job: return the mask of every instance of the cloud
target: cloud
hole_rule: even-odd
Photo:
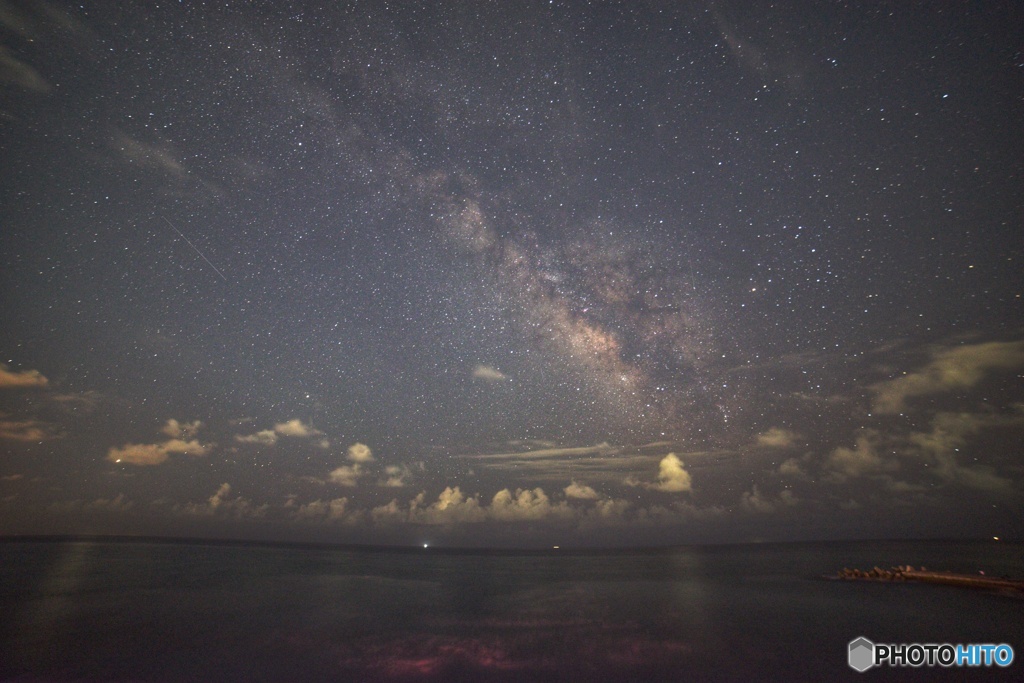
[[[572,480],[569,486],[565,487],[564,491],[567,497],[580,500],[596,500],[601,497],[592,487]]]
[[[110,447],[106,460],[115,463],[145,466],[158,465],[166,461],[171,454],[179,453],[197,457],[206,455],[212,448],[214,444],[202,444],[197,440],[185,441],[181,439],[171,439],[162,443],[152,444],[126,444],[121,447]]]
[[[358,511],[354,512],[349,510],[349,499],[344,497],[331,500],[317,500],[297,508],[293,514],[293,518],[304,520],[344,521],[348,523],[355,523],[360,517]]]
[[[772,498],[761,493],[756,483],[750,492],[746,492],[742,495],[740,504],[742,508],[750,512],[759,513],[769,513],[774,512],[781,507],[789,507],[794,506],[799,502],[791,490],[784,490],[780,493],[778,498]]]
[[[349,466],[341,466],[330,472],[328,479],[333,483],[344,486],[353,487],[357,485],[358,481],[365,474],[359,463]]]
[[[0,389],[9,388],[45,387],[49,383],[48,379],[36,370],[28,370],[13,372],[8,369],[6,365],[0,364]]]
[[[669,492],[678,492],[691,491],[692,487],[690,474],[685,470],[682,461],[673,453],[669,453],[660,461],[658,479],[657,483],[641,483],[629,478],[624,482],[630,485],[641,485],[648,489]]]
[[[47,423],[36,420],[0,420],[0,440],[6,440],[24,442],[37,442],[61,438],[60,434],[56,432],[54,427]]]
[[[202,456],[207,454],[212,447],[212,444],[203,444],[196,440],[186,441],[182,439],[172,439],[160,445],[167,453],[180,453],[195,456]]]
[[[108,451],[107,460],[117,464],[121,463],[144,466],[150,466],[162,464],[168,459],[169,453],[162,448],[160,444],[133,444],[129,443],[121,447],[111,447]]]
[[[272,430],[264,430],[248,435],[235,435],[235,440],[241,443],[246,443],[266,445],[272,445],[276,444],[278,437],[276,432]]]
[[[398,466],[393,465],[385,468],[386,479],[380,481],[378,485],[386,487],[402,487],[407,486],[412,477],[412,472],[409,467],[404,465]]]
[[[716,19],[721,36],[735,58],[742,66],[764,78],[769,70],[763,51],[750,40],[742,40],[736,33],[733,28],[721,13],[716,11],[714,15]]]
[[[98,406],[101,399],[99,392],[93,391],[87,391],[82,393],[72,394],[53,394],[49,396],[49,399],[66,412],[77,412],[80,408],[84,413],[89,413],[95,410]]]
[[[388,504],[372,508],[370,515],[375,524],[391,524],[406,521],[407,517],[406,513],[399,505],[396,499],[392,499]]]
[[[527,489],[517,489],[514,495],[507,488],[496,493],[492,500],[489,510],[489,515],[494,519],[502,521],[514,521],[539,520],[554,516],[563,517],[570,517],[574,514],[565,502],[552,504],[549,498],[540,487],[531,490]]]
[[[44,93],[49,92],[52,88],[45,78],[33,67],[17,58],[0,44],[0,82],[7,82],[35,92]]]
[[[20,474],[13,474],[9,475],[0,476],[0,481],[12,482],[20,480],[24,478],[24,475]]]
[[[875,395],[872,408],[876,413],[887,414],[901,413],[905,408],[906,399],[973,387],[992,371],[1013,370],[1024,367],[1024,341],[1011,342],[991,342],[957,347],[934,352],[931,361],[919,371],[873,385],[871,389]]]
[[[900,467],[894,459],[884,460],[877,451],[879,439],[879,433],[874,430],[864,430],[864,433],[857,437],[854,448],[838,447],[832,451],[826,461],[826,468],[832,472],[827,478],[831,481],[839,483],[846,481],[848,478],[879,474],[892,471]]]
[[[510,445],[543,445],[543,447],[532,450],[492,453],[478,453],[461,455],[456,457],[473,461],[474,466],[511,473],[518,477],[526,473],[534,479],[542,479],[554,482],[559,485],[578,471],[585,471],[589,480],[604,479],[621,480],[625,470],[639,463],[649,463],[649,456],[623,456],[621,448],[602,443],[592,446],[561,448],[535,442],[510,442]]]
[[[223,483],[214,495],[209,498],[208,502],[211,509],[215,510],[221,506],[227,500],[230,495],[232,488],[229,483]]]
[[[356,443],[348,447],[347,456],[350,461],[357,463],[363,463],[372,462],[374,459],[371,449],[363,443]]]
[[[623,520],[625,516],[632,506],[632,502],[622,499],[610,499],[598,500],[595,504],[588,509],[584,518],[584,522],[606,522],[614,520]]]
[[[555,448],[545,448],[527,451],[467,455],[462,457],[484,460],[493,460],[514,459],[512,460],[551,458],[558,459],[566,456],[587,455],[595,454],[610,455],[619,451],[606,442],[592,446]]]
[[[269,446],[275,445],[281,436],[295,438],[309,438],[322,437],[324,433],[304,423],[299,419],[293,419],[288,421],[275,424],[273,429],[262,430],[248,435],[236,435],[235,440],[240,443],[255,444]],[[321,439],[318,444],[322,449],[330,446],[330,442],[325,439]]]
[[[226,516],[238,519],[247,518],[262,518],[270,507],[266,504],[256,506],[250,501],[240,496],[232,496],[232,488],[230,484],[224,482],[213,495],[204,503],[192,503],[176,507],[177,511],[190,515],[203,516]]]
[[[420,523],[442,525],[448,525],[456,523],[468,523],[485,521],[487,514],[486,510],[481,506],[477,497],[468,497],[456,486],[446,488],[438,497],[437,501],[426,507],[421,507],[425,501],[425,493],[421,493],[410,502],[409,520]]]
[[[507,380],[508,378],[505,374],[490,366],[477,364],[474,368],[471,375],[475,378],[494,382]]]
[[[1019,428],[1024,425],[1024,413],[1019,411],[1011,415],[960,413],[940,413],[933,419],[931,432],[913,433],[908,437],[913,449],[937,466],[930,470],[943,480],[971,488],[990,491],[1012,491],[1012,479],[998,475],[992,467],[982,464],[966,466],[958,462],[957,453],[968,444],[968,437],[980,432],[998,428]]]
[[[177,156],[169,145],[151,144],[137,140],[122,132],[117,132],[110,144],[113,149],[120,154],[129,164],[143,168],[158,171],[162,171],[176,178],[183,178],[187,175],[187,171],[183,164],[177,160]]]
[[[134,502],[125,498],[124,494],[118,494],[115,498],[109,499],[100,498],[89,503],[83,506],[83,509],[89,511],[114,512],[125,512],[134,507]]]
[[[806,474],[801,466],[799,461],[795,458],[789,458],[782,463],[779,468],[779,473],[787,476],[806,477]]]
[[[309,425],[304,424],[300,419],[293,419],[283,423],[278,423],[274,425],[274,431],[279,435],[284,436],[301,438],[318,436],[322,436],[324,433],[313,428]]]
[[[167,460],[171,454],[184,454],[196,457],[204,456],[214,448],[214,443],[205,444],[193,438],[203,424],[199,420],[189,423],[180,423],[172,418],[159,430],[161,433],[173,437],[161,443],[143,444],[128,443],[120,447],[110,447],[106,459],[112,463],[152,466],[161,464]]]
[[[134,502],[126,498],[122,493],[113,498],[102,498],[87,502],[79,500],[74,500],[63,502],[56,502],[50,505],[49,509],[53,512],[61,514],[79,514],[85,512],[118,513],[126,512],[134,507]]]
[[[785,448],[793,445],[798,436],[794,431],[781,428],[774,427],[760,434],[756,438],[757,446],[779,448]]]
[[[190,423],[186,422],[182,423],[173,418],[168,420],[164,427],[161,428],[161,433],[174,438],[191,438],[195,436],[203,425],[202,421],[196,420]]]

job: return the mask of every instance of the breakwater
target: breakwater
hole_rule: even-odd
[[[1024,581],[1001,577],[992,577],[981,574],[962,574],[950,572],[929,571],[924,567],[917,568],[907,565],[883,569],[876,566],[869,570],[843,568],[834,578],[846,580],[858,580],[896,582],[912,581],[991,590],[1012,591],[1024,594]]]

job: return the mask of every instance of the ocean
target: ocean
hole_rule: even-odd
[[[822,578],[845,567],[866,569],[910,564],[934,569],[1024,578],[1024,545],[1003,542],[919,541],[733,545],[640,550],[459,551],[436,548],[385,549],[198,542],[11,540],[0,542],[0,680],[27,681],[659,681],[1024,679],[1024,600],[1010,595],[925,584],[850,582]],[[859,674],[847,665],[847,643],[861,635],[876,643],[1008,643],[1016,658],[1007,668],[875,668]]]

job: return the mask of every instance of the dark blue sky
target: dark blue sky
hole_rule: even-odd
[[[0,533],[136,533],[404,543],[579,545],[856,537],[1022,534],[1024,317],[1022,311],[1024,240],[1024,16],[1016,3],[780,3],[752,9],[746,3],[327,3],[49,3],[0,3]]]

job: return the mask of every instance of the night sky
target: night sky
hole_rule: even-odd
[[[0,14],[0,534],[111,533],[394,544],[572,546],[853,538],[1024,535],[1024,10],[1017,2],[568,2],[52,2],[3,0]]]

